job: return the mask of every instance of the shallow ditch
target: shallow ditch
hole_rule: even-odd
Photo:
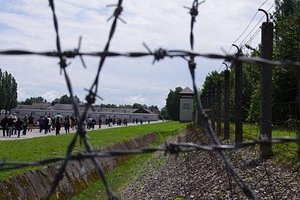
[[[44,199],[51,186],[58,168],[59,164],[54,165],[47,165],[38,170],[31,170],[20,175],[18,175],[6,180],[0,181],[0,199],[12,200],[19,199]],[[53,199],[70,199],[74,194],[78,193],[89,186],[92,183],[99,179],[94,166],[92,160],[87,159],[83,161],[70,161],[64,174],[64,176],[52,198]],[[153,133],[152,133],[136,138],[101,149],[98,151],[108,151],[112,149],[135,149],[147,146],[152,143],[157,139],[157,134]],[[131,156],[123,156],[121,157],[115,157],[96,159],[106,173],[131,158]]]

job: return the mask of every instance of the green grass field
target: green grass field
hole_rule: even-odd
[[[42,137],[23,140],[4,141],[0,141],[0,160],[11,161],[34,161],[46,158],[57,156],[64,156],[67,149],[69,143],[73,137],[73,134],[63,134],[65,135],[56,136]],[[107,146],[124,141],[150,133],[156,132],[160,135],[166,135],[171,134],[182,128],[187,125],[183,123],[173,122],[164,122],[166,123],[149,124],[134,126],[116,128],[91,131],[87,133],[91,143],[94,148],[97,148]],[[14,175],[19,174],[27,170],[27,169],[4,171],[0,172],[0,180],[7,178]],[[79,151],[83,148],[78,141],[76,145],[76,151]]]

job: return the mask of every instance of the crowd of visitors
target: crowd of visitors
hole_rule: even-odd
[[[69,116],[56,115],[51,117],[46,115],[45,116],[41,116],[36,120],[32,115],[28,116],[27,115],[23,118],[18,117],[14,114],[9,115],[5,115],[1,122],[1,128],[3,133],[3,137],[10,137],[13,135],[17,135],[18,139],[21,135],[25,135],[29,132],[32,132],[33,128],[38,128],[40,133],[48,134],[55,130],[55,135],[60,135],[61,128],[62,130],[63,128],[65,133],[70,133],[70,129],[74,132],[77,128],[77,119],[73,116],[69,117]],[[103,121],[100,117],[98,120],[99,130],[103,124],[109,127],[118,126],[123,126],[121,125],[127,126],[128,122],[127,119],[122,119],[108,118]],[[96,119],[90,116],[84,121],[84,125],[87,130],[94,130],[97,123]],[[132,124],[139,124],[137,123],[143,124],[143,120],[139,119],[132,119]]]
[[[39,119],[35,120],[33,116],[30,115],[29,118],[27,115],[22,119],[14,114],[9,114],[11,115],[5,115],[3,119],[1,121],[1,127],[3,135],[3,137],[10,137],[13,135],[17,135],[19,138],[22,132],[22,135],[26,135],[28,131],[32,132],[33,128],[38,128],[40,133],[45,133],[43,134],[51,133],[51,131],[55,131],[56,135],[59,135],[60,133],[61,128],[63,127],[65,131],[65,133],[69,133],[70,129],[75,130],[76,123],[76,119],[72,116],[70,117],[68,116],[64,117],[60,115],[57,115],[53,117],[45,115],[46,116],[40,116]]]

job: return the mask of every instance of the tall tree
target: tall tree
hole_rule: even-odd
[[[13,108],[17,106],[17,83],[15,79],[11,74],[6,71],[3,74],[1,70],[0,71],[0,109],[6,109],[4,110],[9,111]]]
[[[181,87],[177,87],[176,86],[175,91],[171,90],[170,91],[166,100],[166,109],[169,117],[173,120],[179,120],[179,111],[180,101],[180,97],[179,93],[183,90]]]

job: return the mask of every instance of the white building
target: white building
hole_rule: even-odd
[[[106,108],[94,107],[95,110],[89,109],[87,116],[91,116],[97,120],[100,118],[103,120],[110,118],[113,119],[121,119],[121,120],[125,119],[129,122],[132,122],[133,120],[154,121],[158,121],[158,114],[153,113],[149,110],[142,108],[137,109],[117,108]],[[56,104],[52,106],[50,103],[35,103],[31,105],[18,105],[17,108],[12,109],[11,112],[16,114],[17,116],[22,118],[26,115],[30,116],[31,114],[36,120],[41,116],[47,115],[52,117],[58,114],[64,116],[72,116],[74,113],[72,104]],[[82,113],[86,106],[82,105],[83,106],[79,106],[79,112]]]

